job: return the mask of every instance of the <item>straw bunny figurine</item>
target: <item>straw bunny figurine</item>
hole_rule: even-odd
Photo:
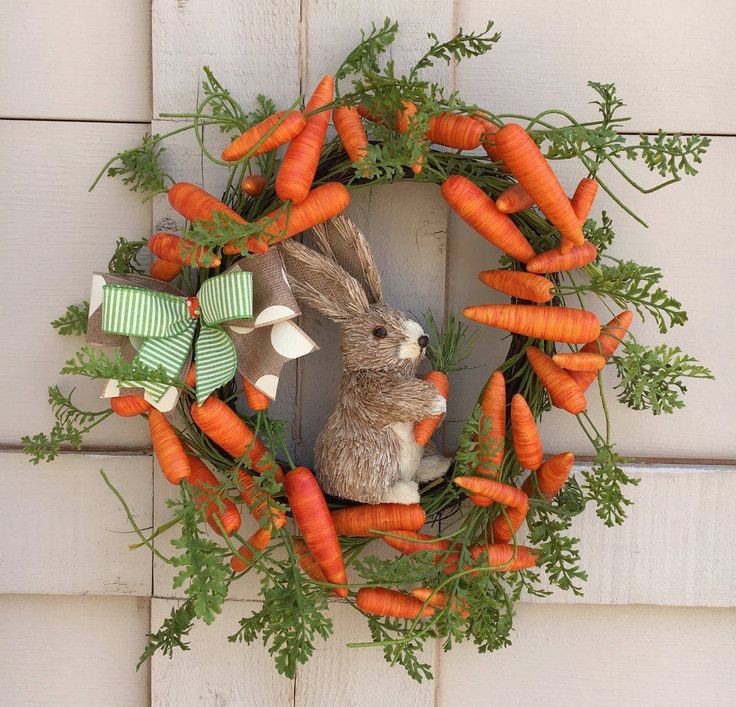
[[[339,399],[317,441],[315,449],[315,469],[320,485],[328,494],[364,503],[418,503],[418,483],[438,478],[446,472],[451,462],[450,458],[429,454],[423,457],[423,448],[415,443],[414,424],[427,417],[445,412],[446,402],[432,385],[416,377],[417,368],[424,357],[428,339],[419,324],[382,300],[380,277],[365,237],[348,218],[341,216],[313,229],[314,240],[319,252],[293,240],[284,241],[280,246],[289,281],[298,300],[342,326],[341,347],[343,367]]]

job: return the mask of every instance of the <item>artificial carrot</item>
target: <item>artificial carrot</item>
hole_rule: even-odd
[[[489,501],[488,506],[492,503],[498,503],[504,506],[517,507],[521,507],[528,503],[527,495],[517,487],[484,477],[478,476],[458,476],[453,479],[454,483],[470,493],[470,494],[483,496]]]
[[[536,423],[529,407],[524,397],[518,393],[513,396],[511,403],[511,422],[513,443],[517,458],[522,467],[535,470],[541,465],[543,458],[543,450]]]
[[[442,419],[443,415],[439,414],[417,422],[414,427],[415,440],[418,445],[423,446],[427,444]],[[445,373],[437,370],[429,371],[424,377],[424,380],[434,385],[440,395],[446,400],[449,398],[449,379]]]
[[[506,213],[516,213],[527,210],[534,205],[534,201],[521,185],[517,184],[504,190],[499,196],[496,201],[496,205],[499,211]]]
[[[605,357],[598,353],[592,353],[577,352],[573,353],[557,353],[552,356],[552,360],[559,366],[568,371],[597,371],[602,370],[606,363]]]
[[[126,395],[112,398],[111,397],[110,404],[111,408],[114,413],[122,417],[131,417],[139,415],[149,410],[152,406],[143,398],[136,395]]]
[[[363,160],[367,153],[368,143],[368,137],[360,115],[357,109],[352,106],[341,106],[332,110],[332,118],[339,137],[348,156],[353,163]]]
[[[404,133],[408,131],[412,122],[412,117],[417,113],[417,106],[413,102],[406,100],[402,100],[403,108],[396,111],[396,113],[393,127],[400,133]],[[371,122],[385,124],[382,116],[370,113],[364,104],[358,104],[357,109],[360,116]]]
[[[268,152],[288,142],[300,134],[307,124],[302,114],[298,111],[281,111],[272,115],[245,131],[228,146],[223,150],[221,158],[225,161],[236,161],[241,159],[249,153],[251,157]],[[260,140],[264,140],[257,148],[256,145]]]
[[[547,273],[574,270],[592,262],[598,257],[597,248],[591,242],[586,242],[581,245],[575,246],[565,253],[558,247],[539,254],[535,256],[526,263],[527,272],[538,273]]]
[[[546,159],[530,135],[519,124],[508,124],[498,131],[495,138],[497,148],[505,165],[549,220],[558,230],[563,238],[562,251],[567,252],[566,242],[569,246],[582,244],[584,240],[582,229],[568,198]]]
[[[597,353],[601,355],[607,360],[611,357],[625,337],[628,330],[633,320],[633,312],[626,310],[615,316],[605,327],[596,341],[591,341],[581,348],[581,353]],[[597,377],[598,373],[594,371],[570,371],[569,374],[584,392]]]
[[[487,270],[479,273],[479,279],[488,286],[516,298],[540,304],[550,301],[553,297],[554,282],[542,276],[526,272],[507,270]]]
[[[249,508],[253,516],[259,523],[271,526],[278,529],[283,527],[286,522],[286,515],[281,509],[274,505],[273,499],[269,493],[259,485],[248,473],[242,469],[238,471],[239,487],[240,493],[243,500]]]
[[[506,544],[488,544],[486,545],[475,545],[471,547],[471,557],[477,562],[486,552],[488,564],[497,572],[516,571],[536,566],[538,556],[537,551],[532,548],[520,545]]]
[[[329,582],[340,585],[347,584],[347,576],[340,545],[333,521],[323,494],[312,472],[304,467],[298,467],[287,473],[284,482],[287,498],[297,525],[312,555]],[[347,587],[334,587],[335,593],[342,597],[347,596]]]
[[[497,478],[504,454],[506,419],[506,391],[504,375],[501,371],[495,371],[491,376],[483,392],[481,403],[481,431],[490,421],[490,429],[478,442],[481,454],[479,456],[479,464],[475,471],[481,475]],[[488,450],[488,454],[483,454],[483,448]]]
[[[409,555],[424,551],[434,551],[434,564],[443,564],[443,573],[450,574],[458,568],[459,552],[455,550],[453,545],[448,539],[438,539],[434,536],[409,530],[393,530],[391,535],[385,535],[381,536],[385,543],[402,554]]]
[[[150,270],[150,277],[163,281],[168,282],[172,280],[181,272],[183,265],[181,264],[161,259],[155,259],[151,265]]]
[[[412,590],[410,594],[423,603],[427,602],[431,606],[435,608],[442,609],[447,605],[449,598],[444,592],[428,587],[420,587]],[[467,609],[463,608],[466,604],[457,600],[452,600],[451,609],[458,612],[463,618],[468,618],[470,615]]]
[[[451,175],[441,185],[441,193],[453,210],[470,226],[482,236],[515,259],[525,263],[533,257],[535,253],[528,241],[507,215],[500,213],[489,196],[470,180],[460,175]]]
[[[231,568],[236,572],[241,572],[251,566],[256,555],[262,553],[268,545],[271,539],[271,530],[259,528],[251,536],[245,544],[241,545],[236,554],[231,557]]]
[[[192,388],[196,387],[196,366],[193,361],[190,366],[184,379],[185,384]]]
[[[529,337],[567,343],[588,343],[600,334],[600,324],[597,317],[589,311],[564,307],[508,304],[488,304],[467,307],[463,310],[466,317],[477,322]]]
[[[435,609],[430,605],[424,606],[424,602],[412,596],[397,591],[379,587],[363,587],[357,592],[356,605],[362,612],[380,616],[403,618],[431,617],[435,613]]]
[[[327,582],[327,580],[318,564],[313,557],[305,543],[300,541],[293,541],[293,548],[298,557],[298,562],[303,571],[312,579],[317,582]]]
[[[589,214],[598,191],[598,181],[588,178],[584,178],[579,183],[571,200],[571,204],[574,212],[581,226],[584,224]]]
[[[524,494],[526,498],[525,503],[519,506],[510,506],[506,509],[505,514],[501,513],[494,519],[490,526],[488,539],[495,542],[504,543],[510,542],[525,521],[528,511],[528,497]]]
[[[199,458],[189,455],[187,456],[192,471],[186,481],[200,492],[195,497],[195,501],[199,507],[204,506],[206,519],[208,523],[217,534],[221,535],[222,531],[215,519],[218,519],[228,536],[239,529],[241,524],[241,516],[234,503],[228,498],[222,497],[217,500],[219,494],[217,490],[220,484],[217,478],[207,466]]]
[[[263,175],[258,174],[254,175],[248,175],[244,177],[241,183],[241,187],[244,192],[249,195],[255,197],[260,195],[266,187],[267,181]]]
[[[444,112],[430,116],[426,137],[433,143],[459,150],[471,150],[480,146],[484,131],[483,126],[471,117],[449,112]]]
[[[407,504],[386,503],[382,504],[353,506],[332,511],[331,515],[337,534],[341,536],[364,537],[370,537],[375,534],[371,531],[417,530],[423,526],[426,519],[424,510],[420,504]]]
[[[536,472],[532,472],[530,476],[524,483],[522,488],[527,495],[532,496],[533,492],[532,476],[536,476],[537,486],[540,494],[550,500],[558,493],[568,478],[574,462],[574,455],[570,452],[563,452],[552,457],[546,461]]]
[[[480,114],[474,114],[472,118],[483,127],[483,134],[481,144],[489,158],[494,162],[500,164],[502,163],[501,155],[496,146],[495,141],[495,136],[500,128],[486,119]]]
[[[183,265],[195,265],[199,267],[217,267],[221,263],[220,258],[211,253],[208,249],[201,246],[197,247],[195,242],[169,233],[156,233],[148,239],[147,246],[153,254],[164,260]]]
[[[191,467],[184,446],[172,426],[163,414],[155,408],[151,407],[148,413],[149,428],[154,452],[164,475],[171,484],[178,484],[184,479],[188,478],[191,472]]]
[[[579,414],[587,408],[587,403],[581,388],[567,372],[557,364],[546,354],[537,348],[529,345],[526,350],[527,357],[534,371],[549,394],[552,404],[573,414]]]
[[[221,447],[233,457],[238,459],[247,454],[250,461],[251,468],[259,474],[274,467],[275,472],[274,477],[277,481],[281,481],[283,476],[281,469],[274,463],[269,460],[266,448],[244,421],[223,401],[213,396],[209,396],[201,405],[195,402],[191,407],[192,419],[206,436]]]
[[[330,115],[330,110],[321,110],[306,119],[306,127],[290,142],[276,177],[275,187],[278,197],[284,201],[289,200],[296,204],[304,200],[309,192],[315,175],[327,131]],[[334,81],[332,75],[326,75],[320,82],[306,106],[307,114],[318,110],[332,102],[334,93]]]
[[[314,188],[302,202],[288,207],[279,207],[256,222],[264,226],[263,234],[259,237],[249,237],[244,245],[252,252],[265,252],[270,244],[279,242],[311,228],[338,215],[347,208],[350,201],[350,193],[342,183],[330,182]],[[242,241],[233,241],[224,247],[223,252],[230,255],[241,253]]]
[[[222,214],[241,225],[247,223],[241,216],[206,191],[192,184],[185,182],[180,182],[173,185],[168,191],[168,198],[170,205],[190,222],[203,221],[211,221],[216,213]]]
[[[247,403],[251,410],[255,412],[260,411],[267,410],[269,403],[269,398],[254,386],[247,378],[243,376],[242,379],[243,390]]]

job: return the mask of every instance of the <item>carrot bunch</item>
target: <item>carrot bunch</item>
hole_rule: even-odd
[[[332,511],[331,516],[337,534],[341,536],[368,537],[375,535],[373,531],[418,530],[424,525],[426,519],[424,510],[420,504],[405,504],[385,503],[373,505],[360,505]]]

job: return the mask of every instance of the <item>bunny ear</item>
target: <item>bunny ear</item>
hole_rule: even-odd
[[[344,323],[369,310],[369,303],[365,292],[358,281],[333,260],[292,239],[288,239],[279,244],[289,281],[296,296],[300,301],[339,323]]]
[[[320,225],[313,227],[312,232],[317,247],[328,257],[332,258],[360,283],[367,295],[370,302],[375,303],[382,299],[381,283],[378,269],[365,237],[355,224],[347,217],[340,215]]]

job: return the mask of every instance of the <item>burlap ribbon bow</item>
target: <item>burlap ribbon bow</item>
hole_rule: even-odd
[[[196,391],[197,401],[201,403],[216,389],[231,380],[237,371],[269,398],[274,399],[282,366],[287,361],[309,353],[317,348],[313,341],[292,321],[300,312],[287,281],[280,256],[274,248],[266,253],[240,260],[224,273],[210,277],[202,283],[196,297],[187,297],[170,284],[140,275],[93,274],[87,337],[89,343],[107,346],[120,346],[124,358],[154,368],[162,367],[171,378],[184,376],[191,360],[192,343],[197,370]],[[103,397],[133,394],[143,395],[154,407],[164,412],[172,411],[178,397],[178,389],[156,381],[108,381]]]

